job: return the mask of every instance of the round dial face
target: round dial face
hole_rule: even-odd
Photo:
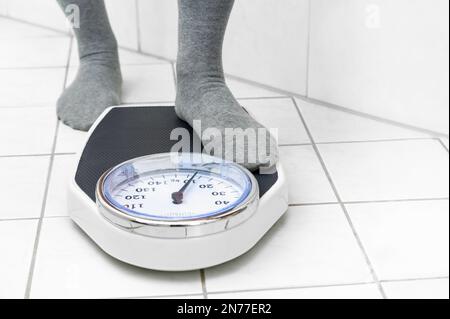
[[[244,169],[235,164],[209,157],[201,161],[195,161],[181,157],[171,158],[161,158],[150,156],[126,162],[112,169],[105,177],[103,183],[103,195],[108,203],[123,214],[141,219],[162,220],[192,220],[217,216],[229,212],[244,202],[254,186],[252,181]]]

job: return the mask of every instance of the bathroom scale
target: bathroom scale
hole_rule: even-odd
[[[251,172],[239,165],[201,152],[201,144],[190,126],[176,116],[174,107],[160,106],[127,105],[110,107],[104,111],[91,128],[70,181],[68,207],[70,217],[104,252],[121,261],[144,268],[167,271],[182,271],[206,268],[226,262],[239,256],[250,250],[286,211],[288,207],[286,179],[280,163],[269,173]],[[189,139],[186,147],[180,151],[173,151],[182,138]]]

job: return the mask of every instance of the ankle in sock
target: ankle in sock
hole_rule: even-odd
[[[77,39],[80,63],[76,77],[69,87],[68,86],[57,101],[57,115],[61,121],[75,129],[88,130],[100,114],[108,107],[120,103],[122,79],[118,55],[117,43],[109,23],[103,0],[57,0],[63,9],[69,4],[78,6],[80,14],[80,21],[79,28],[74,28],[74,32]]]

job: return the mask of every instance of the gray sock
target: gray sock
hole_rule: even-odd
[[[197,135],[202,136],[202,143],[214,149],[214,154],[237,162],[252,170],[267,164],[276,162],[278,157],[276,142],[267,131],[256,143],[250,143],[248,139],[243,143],[237,143],[237,138],[225,138],[225,129],[253,129],[257,136],[257,129],[264,127],[256,121],[241,107],[228,88],[225,82],[222,64],[222,46],[226,27],[234,0],[179,0],[179,44],[177,62],[177,86],[176,109],[177,115],[195,128]],[[214,134],[207,136],[202,134],[208,128],[217,128],[220,135]],[[194,124],[194,120],[201,120],[201,127],[200,131]],[[256,157],[256,161],[251,158]]]
[[[57,0],[64,11],[69,4],[78,6],[80,15],[79,28],[73,28],[78,44],[80,63],[77,75],[74,81],[63,93],[57,101],[57,115],[66,124],[75,129],[88,130],[93,123],[105,108],[120,103],[121,86],[122,81],[117,48],[117,43],[111,28],[103,0]]]

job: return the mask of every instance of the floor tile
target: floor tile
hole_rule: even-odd
[[[0,211],[0,219],[31,218],[40,216],[49,163],[49,156],[28,156],[24,157],[0,157],[0,178],[3,182],[0,185],[0,194],[2,194],[2,208]]]
[[[341,196],[344,201],[355,201],[426,198],[447,198],[449,194],[449,160],[448,153],[437,143],[433,140],[415,140],[413,141],[399,141],[364,143],[355,143],[324,145],[318,146],[333,180]]]
[[[62,217],[45,219],[42,230],[31,292],[31,298],[95,298],[157,296],[176,294],[192,294],[201,293],[201,285],[199,272],[169,273],[151,271],[128,265],[114,259],[103,252],[70,220]]]
[[[20,298],[24,298],[30,263],[32,257],[34,244],[35,234],[38,220],[17,220],[15,221],[0,221],[0,253],[2,257],[0,264],[0,299]]]
[[[380,203],[346,205],[351,218],[380,280],[420,278],[427,277],[448,276],[449,272],[449,205],[447,200],[439,201],[423,201]]]
[[[153,57],[148,55],[142,54],[125,49],[119,49],[119,56],[121,65],[146,64],[168,64],[168,62]],[[72,47],[70,59],[70,66],[78,66],[79,64],[78,49],[75,41]]]
[[[65,36],[63,37],[44,37],[22,38],[18,38],[3,40],[3,48],[0,52],[0,68],[15,68],[58,67],[65,67],[68,61],[70,38]]]
[[[231,293],[208,294],[208,299],[380,299],[381,295],[376,285],[374,284],[365,284],[363,285],[352,285],[340,286],[318,287],[291,289],[262,290]]]
[[[262,240],[248,253],[231,262],[205,270],[207,292],[214,292],[304,286],[368,282],[372,280],[370,273],[345,217],[338,204],[318,206],[291,207],[286,214]]]
[[[55,133],[56,119],[54,108],[0,108],[0,155],[48,154],[51,153],[52,146]]]
[[[34,37],[44,37],[61,36],[60,33],[55,32],[50,30],[29,25],[29,24],[5,18],[0,18],[0,39],[4,40],[5,39],[14,39],[23,38],[27,39]]]
[[[393,299],[449,299],[449,279],[433,279],[431,280],[414,280],[408,281],[390,282],[386,282],[382,284],[386,294],[388,298]]]
[[[244,100],[240,101],[241,104],[255,119],[268,128],[276,128],[278,131],[278,144],[288,144],[311,143],[295,107],[291,99],[270,99],[258,99]]]
[[[65,68],[50,68],[48,69],[0,69],[0,86],[2,89],[2,93],[0,96],[0,107],[13,107],[18,106],[22,107],[29,106],[49,106],[54,105],[62,90],[64,82]]]
[[[226,82],[234,96],[237,98],[245,98],[268,97],[274,97],[283,96],[280,93],[254,85],[240,81],[236,79],[227,77]]]
[[[367,141],[387,139],[412,138],[429,137],[426,134],[377,121],[326,107],[309,103],[298,99],[295,100],[304,117],[310,131],[313,136],[316,143],[327,142],[356,141]]]
[[[317,157],[316,154],[311,146],[292,146],[280,147],[280,160],[285,171],[289,189],[289,204],[313,203],[336,202],[336,198]]]
[[[70,179],[75,170],[75,164],[78,159],[78,155],[57,155],[54,159],[50,180],[48,194],[46,203],[45,214],[46,217],[53,216],[68,216],[67,209],[67,195]]]
[[[148,65],[126,65],[122,66],[123,85],[122,94],[122,103],[140,103],[147,102],[170,101],[175,101],[175,85],[172,68],[170,64],[150,64]],[[69,68],[68,80],[67,82],[69,85],[76,75],[77,68]]]
[[[86,141],[88,134],[87,132],[72,129],[72,128],[60,122],[59,126],[55,152],[58,153],[80,153]]]

